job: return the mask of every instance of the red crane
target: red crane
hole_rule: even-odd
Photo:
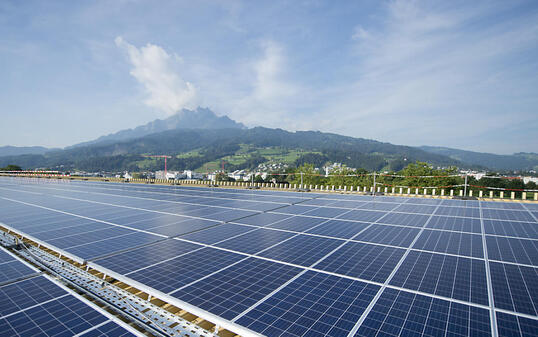
[[[165,179],[169,179],[167,177],[167,158],[172,158],[171,156],[165,155],[143,155],[143,157],[160,158],[164,158],[165,162],[165,169],[164,167],[165,175]]]

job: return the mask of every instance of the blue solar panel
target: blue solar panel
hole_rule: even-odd
[[[293,216],[295,217],[288,218],[267,226],[269,228],[274,228],[293,231],[300,232],[306,231],[318,225],[327,221],[327,219],[322,218],[318,218],[303,216]]]
[[[7,336],[32,336],[36,335],[45,336],[71,336],[85,331],[101,323],[105,322],[109,319],[97,311],[92,309],[86,304],[71,295],[68,295],[49,302],[44,303],[38,306],[14,314],[6,318],[0,319],[0,331]]]
[[[358,221],[370,222],[374,222],[387,214],[384,212],[379,211],[357,210],[352,210],[339,216],[338,219],[344,219]]]
[[[19,279],[36,273],[36,270],[29,267],[9,254],[2,248],[0,248],[0,284],[4,284],[4,283]]]
[[[424,230],[412,248],[444,253],[483,258],[482,236],[478,235],[465,233],[430,230]]]
[[[471,336],[491,336],[491,329],[489,315],[489,311],[485,309],[402,291],[386,288],[358,330],[355,336],[460,336],[464,337]]]
[[[219,270],[245,258],[244,256],[237,254],[212,248],[206,248],[169,260],[163,262],[135,272],[126,274],[129,278],[147,285],[164,293],[168,293],[178,289],[211,273]]]
[[[288,232],[266,229],[261,228],[241,235],[236,237],[219,242],[215,246],[237,251],[249,254],[253,254],[277,244],[291,237],[296,234]]]
[[[256,227],[238,225],[234,224],[225,223],[219,225],[181,236],[182,240],[183,239],[189,240],[206,244],[213,244],[220,241],[225,240],[250,231],[256,230]]]
[[[67,292],[42,276],[35,277],[6,285],[0,287],[0,298],[2,299],[0,302],[0,317],[19,311],[46,301],[54,299],[67,294]]]
[[[338,238],[350,239],[358,233],[363,230],[367,227],[371,225],[370,223],[351,221],[341,220],[326,220],[325,222],[305,232],[309,233],[333,237]]]
[[[495,307],[521,313],[533,315],[534,316],[538,315],[538,311],[535,304],[538,303],[538,269],[534,268],[502,263],[490,262],[490,269]]]
[[[237,323],[264,335],[271,336],[345,336],[349,333],[380,287],[373,285],[325,274],[308,271],[237,320]]]
[[[391,224],[412,227],[423,227],[429,219],[429,215],[416,214],[398,213],[390,213],[386,215],[386,216],[379,220],[379,223],[387,224]]]
[[[305,266],[309,266],[313,264],[340,245],[342,241],[333,239],[318,237],[303,235],[298,235],[282,243],[260,253],[258,254],[261,256],[277,260]]]
[[[96,260],[95,263],[112,271],[122,274],[126,274],[133,271],[144,268],[195,250],[203,248],[203,246],[173,239],[167,239],[153,244],[122,253],[116,254],[106,258]]]
[[[94,259],[103,256],[122,251],[123,250],[155,242],[163,239],[162,237],[140,232],[133,232],[133,233],[117,237],[110,238],[92,242],[85,244],[65,248],[64,250],[83,259]]]
[[[536,223],[524,222],[504,221],[498,220],[483,220],[484,222],[485,233],[490,234],[504,236],[518,237],[523,238],[538,239],[538,226]]]
[[[344,275],[380,282],[384,282],[402,257],[404,253],[403,249],[353,242],[348,242],[315,266],[315,268]]]
[[[506,262],[513,262],[531,265],[538,265],[538,241],[534,240],[501,237],[497,236],[491,236],[487,235],[486,239],[488,254],[488,259]]]
[[[284,214],[270,213],[263,213],[259,214],[245,218],[240,219],[233,222],[244,224],[247,224],[259,226],[265,226],[290,217],[293,215]]]
[[[482,209],[483,217],[487,219],[510,220],[522,221],[531,222],[536,221],[528,211],[506,210],[491,209]]]
[[[424,252],[410,251],[410,252],[391,280],[390,284],[396,286],[418,291],[480,304],[488,305],[488,297],[485,264],[483,260],[479,260]]]
[[[189,303],[227,319],[232,319],[242,313],[303,270],[282,264],[272,262],[254,258],[250,258],[180,290],[173,292],[171,295]]]
[[[320,207],[313,210],[304,213],[304,215],[313,216],[317,216],[321,217],[330,218],[336,217],[340,215],[349,211],[349,209],[344,208],[324,207]]]
[[[176,223],[158,227],[153,227],[146,230],[156,234],[164,235],[170,237],[178,236],[184,234],[193,232],[198,231],[202,229],[207,228],[218,225],[219,222],[210,221],[201,219],[188,219]]]
[[[353,238],[353,240],[364,241],[375,243],[397,246],[404,247],[409,247],[421,229],[415,228],[410,228],[395,226],[374,224],[362,232],[357,236]]]
[[[285,207],[279,208],[273,211],[273,212],[280,213],[296,215],[302,214],[309,211],[316,209],[318,207],[310,206],[295,205],[291,205]]]
[[[428,215],[432,214],[435,210],[436,206],[425,205],[409,204],[403,204],[394,209],[395,212],[410,213],[415,213]]]
[[[538,269],[515,264],[538,265],[538,223],[529,210],[538,213],[538,206],[531,204],[373,196],[260,191],[74,182],[50,189],[51,185],[17,183],[17,189],[43,193],[30,194],[14,190],[1,190],[0,195],[14,199],[114,223],[108,224],[5,200],[0,201],[0,220],[9,226],[85,259],[98,259],[91,266],[106,268],[228,319],[239,317],[236,322],[268,335],[347,335],[356,324],[365,306],[338,314],[335,310],[342,310],[341,299],[334,299],[345,291],[330,292],[331,285],[340,280],[365,286],[362,282],[349,280],[355,278],[382,283],[394,272],[390,284],[359,328],[359,332],[398,335],[490,335],[489,311],[464,304],[488,305],[482,228],[484,224],[496,308],[511,312],[536,316],[538,297]],[[523,335],[536,329],[535,320],[497,312],[499,335]],[[318,281],[312,293],[302,293],[308,275],[318,273],[335,281]],[[396,294],[387,310],[382,313],[379,305],[390,292]],[[112,335],[114,330],[94,329],[83,335]],[[0,261],[0,275],[9,273],[9,263]],[[220,246],[225,249],[206,248],[182,240]],[[256,254],[282,263],[249,257],[245,253]],[[415,295],[392,287],[404,288],[432,296]],[[122,228],[113,224],[160,234],[153,235]],[[312,309],[329,304],[327,311],[317,311],[315,319]],[[53,194],[89,200],[83,201],[50,196],[50,190]],[[318,272],[290,266],[285,263],[314,268]],[[417,239],[406,258],[402,261],[405,250]],[[433,296],[455,299],[460,302],[442,300]],[[295,305],[305,299],[310,306]],[[299,272],[303,275],[285,286]],[[273,290],[278,292],[261,303]],[[274,301],[279,296],[287,297],[285,301]],[[311,303],[314,294],[320,302]],[[296,234],[291,232],[305,232],[312,235]],[[179,235],[181,239],[165,239]]]
[[[359,205],[357,208],[359,209],[372,210],[391,211],[395,209],[399,204],[394,203],[376,202],[369,202],[363,205]]]
[[[509,314],[501,312],[497,312],[496,315],[498,329],[498,333],[499,337],[532,337],[536,336],[538,329],[538,320]]]
[[[477,208],[452,207],[445,206],[440,206],[435,213],[437,215],[455,216],[462,217],[469,217],[480,218],[480,210]]]
[[[433,216],[428,223],[426,227],[429,228],[444,230],[465,232],[481,234],[481,224],[480,219],[459,217],[437,216]]]
[[[135,336],[130,332],[113,322],[110,322],[103,325],[98,326],[91,330],[81,335],[85,337],[122,337]]]

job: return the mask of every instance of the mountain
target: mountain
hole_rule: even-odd
[[[469,164],[483,166],[491,169],[498,170],[538,170],[538,153],[525,153],[523,152],[510,155],[500,155],[488,153],[474,152],[444,147],[422,146],[418,148],[434,154],[446,156]]]
[[[209,163],[220,165],[220,160],[226,160],[228,169],[237,169],[253,167],[266,162],[286,162],[292,165],[299,165],[305,162],[310,162],[320,166],[327,162],[340,162],[350,167],[360,167],[372,170],[387,168],[398,170],[410,162],[425,161],[438,166],[452,166],[469,167],[459,161],[446,156],[427,152],[417,148],[314,131],[305,131],[289,132],[284,130],[258,127],[249,129],[236,128],[218,129],[174,129],[124,141],[104,142],[62,150],[48,152],[43,155],[31,155],[7,157],[0,157],[0,167],[10,164],[15,164],[25,168],[60,168],[65,170],[110,171],[128,170],[132,171],[161,169],[160,161],[143,157],[142,154],[168,154],[174,157],[168,160],[169,169],[174,170],[206,168]]]
[[[0,147],[0,157],[7,156],[13,156],[31,154],[43,154],[52,149],[50,149],[43,147],[39,146],[25,147],[5,146],[1,146],[3,147]]]
[[[232,128],[243,129],[246,127],[241,123],[236,122],[225,116],[218,117],[214,112],[207,108],[198,107],[196,110],[183,109],[178,113],[163,120],[157,119],[144,125],[131,129],[122,130],[115,133],[100,137],[94,140],[77,144],[69,147],[66,149],[101,143],[109,143],[137,138],[152,134],[169,130],[182,129],[217,129]]]

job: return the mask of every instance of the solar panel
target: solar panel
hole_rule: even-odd
[[[538,265],[538,241],[532,240],[513,238],[494,236],[486,236],[486,240],[489,259],[507,262],[512,262],[531,265]]]
[[[421,229],[416,228],[410,228],[394,226],[374,224],[352,239],[356,240],[402,247],[409,247]]]
[[[394,276],[391,280],[390,284],[396,286],[449,298],[452,298],[484,305],[488,305],[488,297],[486,277],[485,264],[483,260],[472,259],[425,252],[411,251],[410,252]]]
[[[495,307],[521,313],[537,316],[538,312],[536,305],[538,302],[538,269],[534,268],[503,263],[490,262],[490,264],[493,292]]]
[[[310,266],[326,255],[337,247],[343,243],[339,240],[303,235],[298,235],[281,243],[258,254],[258,255],[276,260],[295,264],[303,266]]]
[[[327,194],[158,186],[73,182],[62,184],[35,184],[16,181],[0,191],[0,206],[0,220],[14,230],[35,237],[51,248],[61,248],[75,256],[88,260],[93,268],[118,275],[127,283],[132,280],[144,285],[146,291],[157,297],[162,293],[179,308],[185,302],[262,334],[307,336],[368,335],[489,335],[494,331],[500,335],[534,335],[538,324],[538,222],[532,212],[538,213],[538,206],[532,204],[356,195],[352,194]],[[117,325],[109,330],[96,327],[80,335],[121,335],[129,332]],[[7,267],[0,269],[0,285],[2,272],[16,278],[11,285],[29,281]],[[51,302],[71,295],[66,293],[44,300]],[[11,261],[3,261],[0,249],[0,267],[8,266]],[[14,303],[2,304],[0,308],[13,307]],[[107,327],[111,322],[105,321],[97,327]],[[31,303],[23,297],[16,303]]]
[[[398,248],[373,245],[355,242],[348,242],[326,258],[319,262],[315,267],[319,269],[344,275],[382,283],[385,281],[396,265],[404,254],[404,250]]]
[[[205,248],[147,267],[125,275],[130,278],[165,293],[169,293],[201,278],[208,274],[222,269],[245,258],[244,256],[234,253],[212,248]]]
[[[0,284],[4,284],[8,282],[22,278],[37,273],[34,269],[29,267],[8,253],[4,248],[0,247]]]
[[[359,328],[355,336],[462,336],[491,336],[491,328],[488,310],[458,303],[393,289],[386,288]]]
[[[428,230],[425,229],[419,237],[412,248],[436,252],[444,253],[482,258],[483,256],[482,237],[479,235],[470,234],[466,233]]]
[[[271,336],[279,336],[283,335],[292,336],[314,335],[325,336],[344,336],[351,330],[374,296],[379,287],[374,285],[330,275],[307,271],[268,299],[255,307],[237,320],[236,322],[264,335]]]
[[[244,312],[303,270],[286,265],[254,258],[249,258],[226,269],[174,292],[171,295],[227,319],[232,319]]]
[[[101,335],[112,336],[134,336],[134,334],[122,327],[100,312],[43,276],[38,276],[33,278],[0,287],[0,292],[2,299],[0,306],[0,332],[6,336],[69,336],[89,333],[89,336],[100,336],[94,332],[95,328]]]

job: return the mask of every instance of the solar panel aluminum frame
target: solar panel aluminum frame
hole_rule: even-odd
[[[12,227],[1,222],[0,221],[0,226],[1,226],[7,229],[11,232],[15,233],[23,237],[33,241],[39,244],[40,245],[50,248],[56,252],[59,253],[63,256],[65,256],[81,264],[85,264],[86,260],[82,259],[79,257],[66,251],[55,246],[45,242],[32,236],[18,230]]]
[[[214,314],[171,296],[130,278],[101,266],[93,261],[88,261],[88,266],[122,282],[130,285],[154,297],[158,298],[201,318],[213,323],[220,327],[233,332],[239,335],[247,337],[262,337],[263,335]]]

